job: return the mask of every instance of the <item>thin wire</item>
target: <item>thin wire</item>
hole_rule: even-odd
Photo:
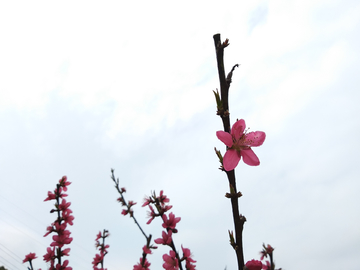
[[[1,259],[7,262],[7,264],[13,265],[11,266],[14,268],[20,270],[20,269],[7,260],[1,256],[0,257]]]
[[[21,258],[6,247],[2,244],[0,242],[0,245],[9,252],[13,254],[14,256],[18,258],[19,262],[20,261],[24,260]],[[1,247],[0,248],[1,250]]]

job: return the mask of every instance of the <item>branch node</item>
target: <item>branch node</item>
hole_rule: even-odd
[[[228,198],[239,198],[243,195],[242,194],[241,192],[236,192],[238,193],[231,193],[233,194],[227,193],[226,192],[225,197]]]

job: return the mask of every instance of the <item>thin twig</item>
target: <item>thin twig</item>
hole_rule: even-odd
[[[116,180],[114,173],[114,169],[111,169],[112,176],[111,177],[115,184],[115,186],[119,194],[121,195],[122,199],[123,202],[125,206],[129,209],[129,207],[123,195],[119,186],[119,179]],[[144,236],[147,240],[147,242],[149,238],[145,233],[137,221],[133,213],[131,216],[138,227]]]

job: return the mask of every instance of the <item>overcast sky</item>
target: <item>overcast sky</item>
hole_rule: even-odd
[[[160,237],[162,229],[160,219],[147,226],[146,209],[141,207],[144,196],[161,189],[170,199],[173,213],[181,218],[174,240],[178,249],[183,245],[192,251],[198,269],[237,269],[235,254],[229,244],[228,231],[233,229],[230,202],[223,196],[228,190],[226,175],[220,171],[214,147],[225,151],[225,146],[214,134],[222,128],[212,91],[219,87],[213,38],[214,34],[221,33],[222,40],[229,37],[230,45],[225,51],[225,68],[228,73],[234,64],[241,64],[234,72],[230,93],[230,115],[232,124],[237,119],[244,119],[251,131],[265,131],[267,136],[263,146],[253,149],[262,163],[257,167],[246,166],[242,161],[236,169],[238,188],[244,195],[240,199],[240,211],[247,219],[244,230],[245,260],[258,259],[262,243],[268,243],[275,247],[274,257],[277,267],[295,270],[305,269],[358,270],[360,253],[360,185],[359,181],[360,93],[360,3],[355,0],[298,1],[290,0],[258,1],[138,1],[1,1],[0,8],[0,265],[5,265],[9,270],[26,269],[22,261],[28,252],[36,252],[39,258],[34,261],[34,268],[47,269],[42,259],[52,238],[43,236],[56,215],[48,213],[54,204],[44,200],[62,176],[66,174],[71,182],[68,193],[75,219],[71,230],[73,239],[69,260],[74,270],[91,269],[96,234],[105,228],[110,231],[109,252],[105,259],[107,270],[130,270],[139,260],[145,240],[130,218],[122,216],[117,194],[110,177],[110,169],[114,168],[122,186],[127,188],[126,199],[137,201],[135,214],[145,231],[155,239]],[[162,269],[162,255],[169,250],[160,246],[149,258],[151,269]]]

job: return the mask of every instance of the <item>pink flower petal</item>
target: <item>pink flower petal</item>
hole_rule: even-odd
[[[233,125],[231,130],[231,134],[236,140],[236,141],[240,139],[243,134],[244,131],[246,127],[245,121],[242,119],[240,119]]]
[[[259,131],[255,131],[257,132],[250,132],[250,133],[246,135],[246,142],[247,142],[249,146],[258,146],[262,145],[266,137],[266,136],[265,132]]]
[[[217,131],[216,134],[219,140],[221,140],[226,146],[231,147],[233,144],[232,136],[228,133],[223,131]]]
[[[240,153],[237,151],[233,149],[229,149],[225,154],[223,160],[223,164],[224,168],[226,171],[230,171],[234,169],[238,164],[241,158]]]
[[[251,148],[249,148],[247,149],[241,150],[241,155],[243,158],[244,163],[251,166],[257,166],[261,163],[260,162],[258,158]]]
[[[252,260],[250,261],[248,261],[245,265],[247,269],[252,270],[261,270],[263,265],[261,262],[262,261]]]

